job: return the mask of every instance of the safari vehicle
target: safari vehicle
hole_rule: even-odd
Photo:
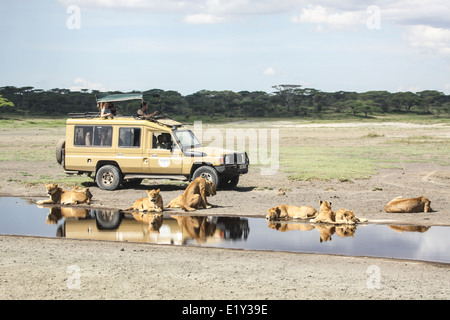
[[[104,118],[100,118],[98,114],[72,114],[72,118],[68,118],[66,124],[66,138],[59,141],[56,148],[56,160],[64,167],[66,174],[83,174],[94,175],[97,185],[103,190],[116,190],[120,185],[127,186],[140,184],[143,179],[162,179],[190,181],[200,176],[212,181],[219,188],[233,188],[237,186],[240,175],[248,172],[249,159],[246,152],[236,152],[218,148],[203,147],[192,131],[188,130],[180,123],[165,116],[158,116],[148,119],[121,116]],[[114,102],[132,100],[143,100],[145,96],[141,93],[136,94],[117,94],[97,97],[97,102]]]

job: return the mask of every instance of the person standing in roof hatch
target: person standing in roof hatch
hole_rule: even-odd
[[[101,113],[100,117],[103,118],[112,117],[116,114],[113,114],[113,110],[112,109],[114,108],[113,103],[109,102],[105,102],[107,103],[102,103],[101,108]]]
[[[141,107],[137,112],[137,117],[139,118],[146,119],[150,119],[154,117],[154,116],[158,114],[158,111],[156,111],[151,114],[150,114],[147,112],[148,108],[148,103],[144,101],[141,103]]]

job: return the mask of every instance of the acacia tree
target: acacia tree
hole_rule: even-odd
[[[281,84],[283,85],[275,85],[271,87],[277,90],[275,94],[279,96],[285,104],[287,107],[287,112],[289,113],[294,105],[296,98],[299,93],[297,89],[301,88],[301,85],[285,84]]]
[[[404,110],[408,113],[410,112],[412,107],[420,103],[420,98],[415,94],[411,92],[397,92],[396,94],[395,92],[393,99],[397,104],[400,108],[404,108]]]
[[[423,106],[424,104],[425,109],[424,111],[428,113],[432,113],[432,111],[437,109],[445,103],[446,97],[444,93],[434,90],[427,90],[419,92],[418,91],[417,96],[421,99]],[[437,113],[439,113],[439,110],[437,110]]]
[[[13,103],[7,99],[0,95],[0,113],[3,113],[10,112],[14,111],[14,107],[15,107]]]

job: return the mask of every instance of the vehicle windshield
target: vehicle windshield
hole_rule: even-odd
[[[184,149],[187,149],[199,147],[203,146],[201,144],[195,136],[190,130],[184,130],[182,131],[175,131],[174,133]]]

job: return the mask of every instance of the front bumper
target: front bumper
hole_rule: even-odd
[[[224,160],[225,165],[215,167],[219,173],[233,176],[234,175],[244,174],[248,173],[249,161],[248,155],[245,151],[244,153],[239,153],[229,154],[225,155]]]

